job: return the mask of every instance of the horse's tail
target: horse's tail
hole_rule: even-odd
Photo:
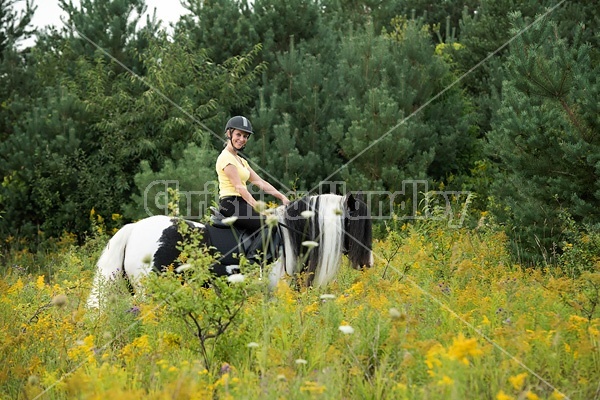
[[[124,226],[112,237],[103,251],[97,263],[97,271],[93,281],[91,293],[87,301],[87,308],[100,308],[100,297],[103,284],[108,281],[113,280],[124,273],[124,265],[125,251],[128,240],[134,227],[133,223]]]

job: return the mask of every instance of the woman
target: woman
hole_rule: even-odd
[[[219,184],[220,212],[227,217],[237,216],[238,218],[234,225],[240,228],[256,231],[261,227],[261,215],[254,210],[256,201],[247,189],[246,182],[249,181],[265,192],[281,200],[284,205],[289,203],[289,199],[270,184],[261,178],[249,165],[247,161],[239,156],[238,152],[243,150],[250,136],[253,132],[250,121],[242,116],[235,116],[228,120],[225,129],[225,134],[227,138],[226,146],[217,159],[216,166]]]

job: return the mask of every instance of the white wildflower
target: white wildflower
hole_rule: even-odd
[[[242,274],[234,274],[227,277],[228,282],[233,283],[240,283],[244,281],[245,280],[245,276]]]
[[[276,215],[270,214],[266,216],[266,224],[271,227],[275,227],[278,223],[278,218]]]
[[[303,241],[302,244],[302,246],[304,246],[308,248],[309,250],[318,246],[319,244],[315,241]]]
[[[234,224],[237,221],[238,217],[236,216],[231,216],[233,217],[228,217],[223,219],[222,222],[223,223],[230,226]]]
[[[296,364],[301,365],[306,365],[308,363],[307,360],[303,359],[296,359],[295,362]]]
[[[176,272],[179,273],[180,273],[189,269],[192,268],[192,264],[186,263],[187,264],[183,264],[175,269]]]
[[[253,208],[256,212],[260,213],[264,212],[267,208],[267,204],[263,201],[259,201],[261,200],[257,201],[256,202]]]
[[[336,296],[332,294],[322,294],[320,297],[321,300],[326,300],[335,299]]]
[[[311,210],[306,210],[302,212],[300,214],[303,218],[307,219],[311,218],[315,216],[315,212]]]
[[[347,334],[353,334],[354,332],[354,328],[348,325],[342,325],[338,327],[340,328],[339,329],[342,333]]]
[[[251,342],[246,345],[249,348],[255,348],[259,347],[259,344],[255,342]]]

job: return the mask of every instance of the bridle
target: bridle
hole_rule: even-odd
[[[349,248],[348,243],[350,238],[347,234],[347,230],[349,222],[349,219],[344,216],[343,240],[342,249],[342,254],[347,255],[349,251]],[[304,236],[306,232],[301,231],[292,227],[281,222],[278,222],[278,226],[286,229],[297,234]]]

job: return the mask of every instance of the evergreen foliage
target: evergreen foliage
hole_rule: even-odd
[[[502,93],[502,106],[492,121],[493,129],[489,134],[488,152],[497,160],[498,172],[492,188],[501,222],[506,222],[524,259],[529,262],[543,255],[548,259],[561,250],[564,227],[564,214],[570,215],[577,223],[597,224],[600,216],[599,156],[600,152],[598,108],[598,51],[589,43],[582,42],[581,25],[570,40],[560,36],[556,24],[549,20],[544,20],[519,36],[511,46],[506,69],[509,79],[505,80]],[[515,31],[523,28],[528,21],[515,13]]]
[[[34,31],[30,24],[36,8],[33,4],[32,0],[26,0],[24,10],[19,13],[15,10],[15,6],[20,0],[0,0],[0,60],[4,60],[5,55],[5,51],[14,49],[14,47],[20,40],[28,38]]]
[[[112,214],[125,214],[126,220],[144,216],[148,202],[153,213],[162,210],[153,197],[161,191],[152,182],[178,181],[180,192],[205,191],[207,182],[215,181],[213,161],[222,146],[224,122],[232,115],[243,114],[251,118],[255,130],[246,152],[252,167],[282,189],[315,190],[323,186],[321,180],[344,181],[346,190],[402,191],[406,180],[428,180],[432,189],[475,190],[481,211],[489,211],[504,224],[523,260],[533,260],[542,253],[548,262],[566,246],[565,229],[594,233],[598,223],[598,72],[598,34],[600,23],[598,7],[588,1],[470,0],[455,2],[345,0],[257,1],[240,0],[182,1],[187,11],[167,34],[156,15],[141,20],[147,6],[145,0],[60,0],[67,15],[65,26],[43,28],[32,48],[20,49],[18,43],[32,34],[33,3],[26,1],[22,12],[15,11],[16,0],[0,0],[0,170],[4,179],[0,188],[0,237],[15,236],[41,240],[70,232],[82,239],[91,231],[90,213],[92,209],[110,224]],[[549,15],[530,26],[543,12]],[[202,213],[197,204],[190,214]]]
[[[145,26],[138,28],[141,17],[146,10],[145,0],[81,0],[77,6],[70,0],[59,0],[60,7],[68,14],[66,25],[62,30],[65,36],[69,38],[75,54],[93,57],[99,51],[103,52],[114,61],[118,61],[137,73],[141,73],[138,58],[148,44],[146,35],[153,36],[157,32],[159,24],[155,21],[148,19]],[[113,63],[114,72],[118,74],[122,72],[122,66]]]
[[[143,189],[135,186],[134,177],[144,159],[152,169],[159,170],[167,160],[178,160],[189,143],[210,146],[212,129],[206,125],[213,118],[223,119],[231,109],[247,102],[249,84],[261,70],[262,66],[252,68],[253,58],[259,51],[258,47],[244,57],[237,57],[220,64],[209,62],[205,55],[184,38],[172,42],[163,35],[156,36],[146,50],[130,47],[127,40],[118,42],[122,59],[114,59],[110,53],[97,49],[93,51],[81,39],[73,37],[45,38],[45,53],[33,51],[36,58],[36,81],[44,87],[39,96],[33,99],[14,127],[15,132],[0,144],[0,167],[5,178],[1,191],[4,215],[0,228],[3,235],[13,234],[34,237],[40,232],[47,237],[58,237],[64,232],[76,232],[82,239],[90,228],[89,214],[92,209],[104,217],[123,212],[133,195],[143,193]],[[145,76],[134,75],[120,65],[136,58],[139,51],[144,51],[138,70],[148,71]],[[102,17],[105,7],[95,3],[84,15],[91,20]],[[239,96],[226,96],[231,90]]]
[[[342,43],[340,67],[337,74],[345,91],[340,95],[349,100],[339,119],[330,125],[331,134],[340,145],[340,153],[349,164],[344,178],[350,180],[359,179],[371,189],[395,191],[401,189],[399,185],[405,179],[432,179],[440,182],[453,173],[465,173],[470,164],[469,155],[473,153],[474,139],[470,134],[468,108],[459,91],[452,87],[452,78],[447,64],[435,54],[426,29],[419,21],[395,20],[395,30],[385,37],[376,36],[371,33],[349,39]]]
[[[32,73],[27,67],[29,49],[19,49],[21,42],[29,37],[34,31],[30,24],[35,8],[29,0],[25,4],[25,8],[20,14],[15,10],[16,0],[0,0],[0,123],[0,142],[12,134],[15,121],[19,119],[20,114],[24,108],[22,98],[28,96],[34,89],[31,84]]]
[[[253,23],[253,14],[250,10],[250,6],[246,0],[219,0],[203,1],[183,0],[182,5],[189,10],[189,14],[183,16],[177,24],[175,31],[176,35],[188,35],[197,46],[206,50],[207,56],[217,63],[223,62],[229,58],[247,53],[258,43],[265,44],[260,39]]]
[[[176,199],[169,193],[169,189],[177,190],[179,197],[178,207],[180,217],[188,219],[200,219],[205,216],[208,209],[216,200],[218,192],[218,184],[215,179],[214,162],[219,153],[210,146],[199,147],[195,144],[191,144],[182,152],[177,161],[166,160],[163,167],[158,171],[154,172],[146,159],[141,162],[140,171],[135,176],[135,182],[138,192],[132,195],[132,202],[127,204],[124,208],[124,215],[129,219],[136,220],[152,215],[161,215],[169,212],[168,205]]]

